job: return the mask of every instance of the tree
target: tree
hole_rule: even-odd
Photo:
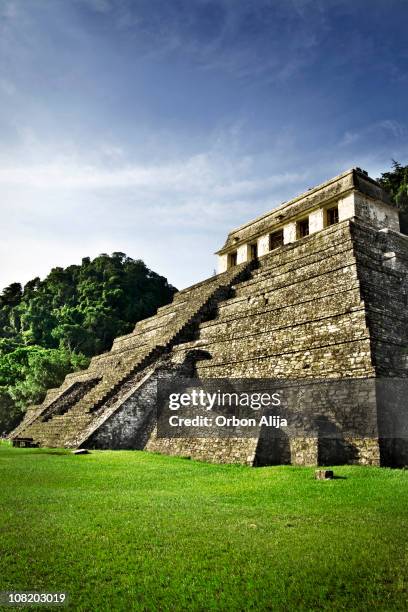
[[[404,233],[408,233],[408,166],[403,166],[398,162],[392,159],[392,171],[382,173],[378,181],[385,190],[390,194],[392,202],[400,210],[400,221],[401,229]]]
[[[17,406],[9,394],[7,389],[0,386],[0,436],[8,433],[18,425],[22,418],[24,413]]]
[[[22,296],[22,288],[20,283],[13,283],[5,288],[2,292],[0,296],[0,306],[9,306],[13,307],[20,303]]]
[[[86,367],[89,363],[89,358],[61,349],[45,349],[39,346],[30,346],[28,347],[18,347],[13,351],[0,356],[0,431],[8,431],[14,427],[22,416],[27,405],[42,402],[48,388],[60,386],[66,375],[71,372]]]

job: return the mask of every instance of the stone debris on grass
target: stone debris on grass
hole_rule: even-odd
[[[324,470],[320,469],[315,471],[315,479],[320,480],[330,480],[334,478],[334,474],[332,470]]]

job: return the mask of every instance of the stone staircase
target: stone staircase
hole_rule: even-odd
[[[210,318],[218,303],[229,296],[233,284],[249,277],[253,264],[242,264],[222,274],[192,286],[176,294],[172,303],[159,309],[155,315],[138,323],[132,333],[118,338],[114,341],[111,351],[93,358],[88,370],[68,375],[60,389],[49,392],[43,405],[31,407],[28,416],[18,428],[12,433],[11,438],[15,439],[19,437],[32,438],[34,442],[40,446],[57,447],[75,447],[83,431],[89,429],[94,421],[100,418],[104,411],[108,410],[128,388],[136,382],[146,368],[152,365],[162,355],[170,351],[174,345],[193,338],[200,322]]]

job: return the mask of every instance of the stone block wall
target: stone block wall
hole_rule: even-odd
[[[217,438],[213,437],[209,438],[163,438],[157,437],[157,430],[154,430],[147,443],[145,449],[148,451],[177,456],[188,457],[192,459],[214,463],[233,463],[244,464],[252,466],[256,460],[256,451],[258,443],[258,438]]]

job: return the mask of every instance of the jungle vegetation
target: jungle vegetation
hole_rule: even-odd
[[[155,313],[157,308],[170,302],[175,291],[165,278],[147,268],[143,261],[133,259],[119,252],[110,255],[102,254],[92,260],[88,257],[83,259],[81,265],[72,265],[66,268],[54,267],[45,279],[35,278],[23,286],[15,281],[0,293],[0,433],[8,431],[19,422],[27,405],[41,402],[48,388],[59,386],[68,372],[87,367],[90,357],[110,349],[114,337],[128,333],[132,330],[136,322]]]

